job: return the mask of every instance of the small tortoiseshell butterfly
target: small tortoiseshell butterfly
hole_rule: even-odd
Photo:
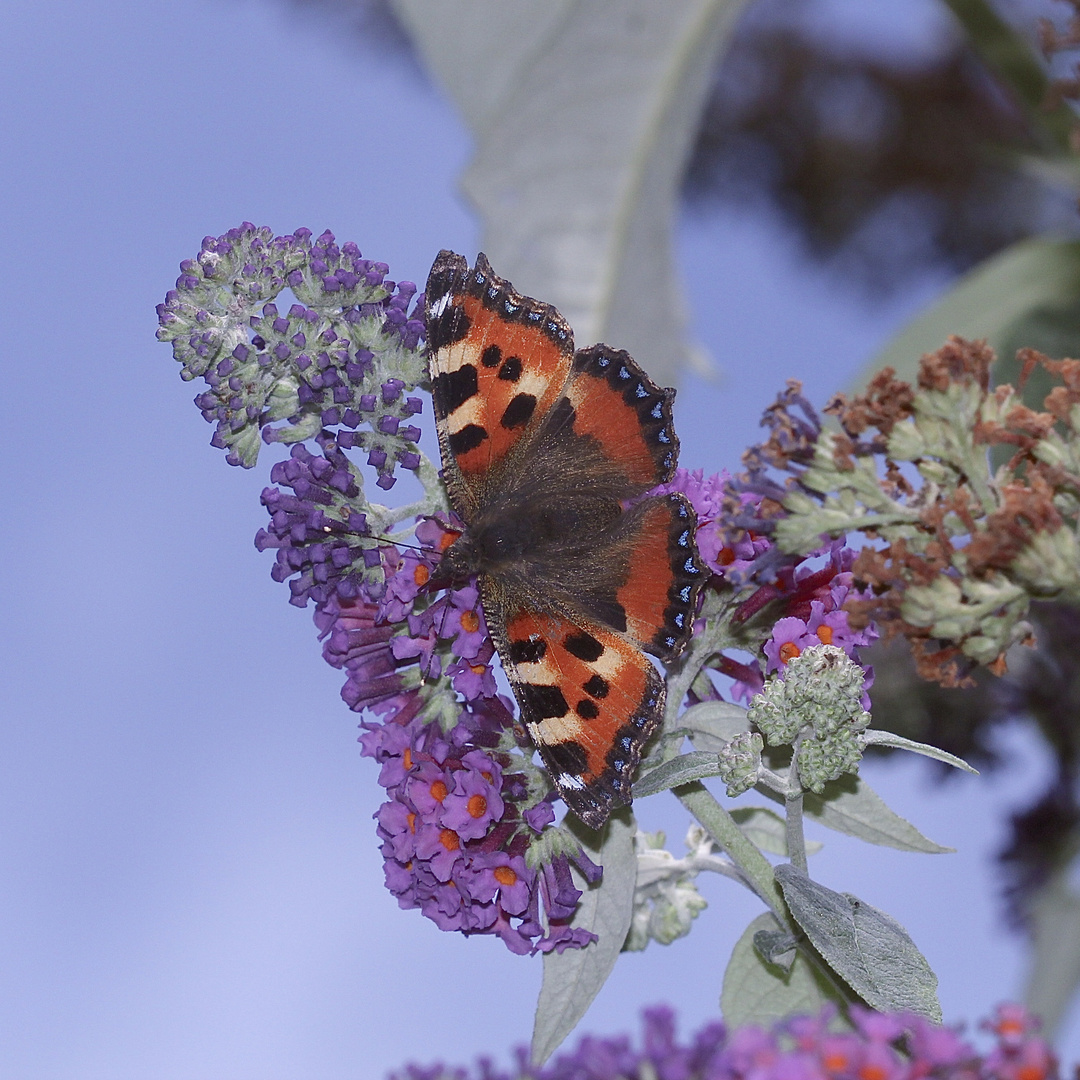
[[[425,291],[432,394],[449,502],[467,527],[447,550],[438,576],[456,581],[478,573],[485,618],[533,740],[564,801],[585,824],[600,829],[614,805],[627,803],[643,746],[662,721],[665,684],[645,651],[668,663],[680,654],[690,637],[699,586],[706,576],[694,542],[696,515],[682,494],[641,498],[650,489],[671,479],[679,451],[670,413],[675,390],[658,388],[627,353],[601,344],[575,352],[570,328],[554,307],[523,296],[493,273],[483,253],[472,270],[462,256],[443,250],[433,264]]]

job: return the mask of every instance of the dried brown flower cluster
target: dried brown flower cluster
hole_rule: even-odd
[[[788,515],[776,523],[775,539],[784,551],[808,550],[821,544],[821,537],[861,531],[869,540],[853,567],[857,581],[870,588],[873,597],[853,602],[855,617],[875,620],[887,635],[903,634],[911,643],[920,674],[948,686],[961,684],[976,664],[1003,674],[1007,649],[1032,638],[1027,614],[1032,598],[1080,600],[1080,544],[1076,538],[1080,500],[1080,360],[1053,361],[1029,349],[1020,352],[1021,385],[1039,364],[1058,382],[1038,412],[1026,406],[1012,386],[990,387],[990,370],[995,356],[985,343],[953,338],[940,351],[922,357],[917,387],[898,380],[890,368],[879,373],[865,393],[849,400],[840,394],[826,409],[838,418],[842,431],[820,433],[804,470],[794,471],[791,459],[771,462],[797,476],[781,501]]]

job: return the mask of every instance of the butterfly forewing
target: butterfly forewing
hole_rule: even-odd
[[[577,352],[573,362],[574,375],[565,393],[574,407],[574,430],[579,435],[595,439],[609,460],[620,465],[626,471],[628,482],[643,490],[669,480],[678,460],[678,441],[674,433],[671,406],[675,391],[659,388],[625,352],[597,345]]]
[[[470,270],[464,258],[443,250],[431,270],[425,294],[433,401],[445,466],[458,472],[467,497],[478,503],[491,473],[523,436],[533,432],[561,394],[573,362],[573,338],[568,326],[554,308],[518,294],[509,284],[493,273],[484,255],[478,256],[475,268]]]

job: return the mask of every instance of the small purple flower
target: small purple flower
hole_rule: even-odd
[[[497,687],[490,662],[493,655],[493,648],[488,642],[488,647],[481,650],[480,654],[472,660],[459,660],[447,668],[447,674],[451,679],[455,691],[468,701],[495,696]]]
[[[461,837],[451,829],[432,824],[425,824],[418,829],[416,837],[416,853],[419,858],[425,860],[440,882],[446,882],[450,880],[454,865],[460,859],[464,857],[461,848]]]
[[[445,824],[442,811],[453,781],[452,770],[444,769],[433,761],[424,761],[416,765],[405,781],[404,795],[424,818],[440,824]]]
[[[378,833],[390,846],[393,858],[401,863],[408,863],[416,854],[415,831],[416,814],[404,802],[390,801],[382,805],[375,815],[379,825]]]
[[[478,769],[468,769],[457,772],[454,778],[454,789],[444,800],[442,820],[447,827],[452,829],[463,839],[469,840],[483,837],[492,823],[501,819],[503,811],[503,803],[495,781],[486,778]]]
[[[499,905],[503,911],[512,916],[524,915],[529,906],[531,894],[536,885],[536,873],[527,867],[522,856],[509,854],[503,851],[478,855],[473,864],[491,891],[489,900],[498,895]]]

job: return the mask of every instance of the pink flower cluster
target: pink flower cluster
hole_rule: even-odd
[[[1034,1033],[1037,1026],[1019,1005],[1002,1005],[983,1027],[997,1035],[996,1048],[983,1057],[955,1031],[909,1013],[883,1014],[852,1007],[853,1030],[836,1032],[831,1010],[817,1017],[796,1017],[777,1024],[770,1032],[752,1025],[728,1032],[722,1022],[709,1023],[685,1044],[676,1038],[674,1013],[666,1006],[645,1010],[640,1049],[625,1036],[582,1038],[575,1050],[560,1055],[543,1067],[530,1066],[525,1048],[518,1050],[516,1067],[503,1072],[484,1059],[475,1071],[438,1064],[428,1067],[408,1066],[390,1080],[626,1080],[648,1076],[661,1080],[924,1080],[1057,1080],[1058,1064],[1048,1045]]]
[[[852,629],[844,604],[855,595],[851,568],[857,553],[837,540],[806,556],[788,556],[778,550],[767,535],[768,523],[761,514],[762,495],[740,490],[725,471],[705,478],[702,470],[679,470],[659,492],[680,491],[688,497],[698,517],[697,541],[700,554],[716,575],[715,585],[725,584],[741,588],[755,586],[735,612],[734,623],[745,624],[765,610],[775,617],[753,665],[722,655],[719,669],[733,680],[732,697],[747,701],[762,688],[766,674],[783,670],[785,664],[808,647],[821,644],[835,645],[858,661],[858,648],[869,644],[878,637],[875,628]],[[867,688],[872,682],[872,669],[867,669]],[[759,519],[762,532],[752,528]]]

